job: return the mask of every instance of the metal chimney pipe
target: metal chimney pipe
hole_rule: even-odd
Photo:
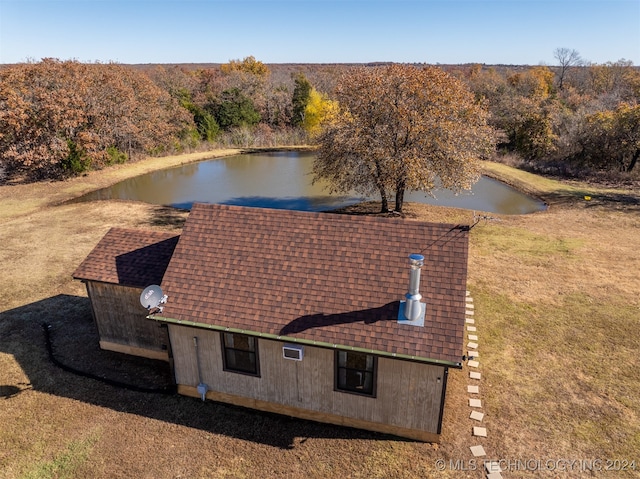
[[[424,263],[424,256],[419,254],[411,254],[409,257],[409,262],[411,267],[409,287],[409,292],[405,295],[406,301],[404,314],[406,318],[413,321],[419,318],[422,312],[422,305],[419,301],[423,298],[419,292],[421,268]]]

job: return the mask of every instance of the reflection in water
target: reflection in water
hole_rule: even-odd
[[[88,194],[82,200],[111,199],[128,199],[189,209],[194,202],[212,203],[310,211],[325,211],[376,198],[365,198],[354,195],[329,195],[323,183],[312,185],[310,172],[314,156],[312,152],[273,152],[269,153],[240,155],[194,163],[175,168],[154,172],[124,181],[111,187]],[[504,184],[483,176],[473,187],[471,191],[456,195],[447,189],[435,190],[435,198],[420,192],[412,192],[405,195],[405,202],[418,202],[505,214],[524,214],[544,209],[544,204],[515,190]]]

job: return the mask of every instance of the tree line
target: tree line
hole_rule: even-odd
[[[212,67],[156,66],[142,69],[114,63],[102,64],[52,59],[0,67],[0,170],[6,178],[23,177],[32,180],[64,177],[149,155],[160,155],[221,146],[277,146],[320,143],[332,121],[345,120],[343,108],[358,96],[350,80],[361,71],[380,72],[390,66],[292,65],[286,72],[278,65],[269,66],[251,57]],[[586,65],[573,50],[557,49],[558,67],[490,67],[479,65],[429,67],[429,71],[446,71],[446,78],[438,73],[421,80],[427,94],[438,81],[443,89],[455,79],[455,88],[464,93],[466,108],[477,109],[484,123],[496,133],[495,143],[498,153],[510,153],[523,166],[538,170],[571,173],[596,170],[634,171],[640,152],[640,71],[625,60],[599,65]],[[423,131],[446,131],[444,110],[438,110]],[[367,115],[358,115],[363,123]]]
[[[585,63],[575,50],[560,48],[555,52],[559,67],[537,66],[499,71],[495,68],[474,65],[463,69],[457,68],[453,73],[465,81],[479,100],[485,101],[490,114],[489,123],[502,135],[498,145],[499,151],[516,154],[517,164],[537,171],[577,175],[601,170],[631,173],[636,168],[640,152],[640,70],[629,61],[622,60],[599,65]]]

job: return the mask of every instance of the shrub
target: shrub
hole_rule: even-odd
[[[67,140],[68,154],[61,162],[61,166],[64,173],[68,175],[76,175],[87,171],[91,165],[91,159],[87,156],[85,151],[77,146],[77,144],[71,140]]]
[[[112,147],[107,148],[107,157],[108,155],[107,164],[109,165],[126,163],[128,160],[128,155],[120,150],[114,146],[110,146]]]

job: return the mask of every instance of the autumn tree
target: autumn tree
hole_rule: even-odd
[[[201,140],[212,142],[217,138],[220,128],[212,114],[203,107],[211,93],[216,76],[211,69],[200,69],[193,71],[177,66],[169,67],[157,66],[148,73],[153,82],[166,91],[178,101],[179,105],[188,111],[193,117],[195,128],[188,128],[183,131],[183,137],[188,137],[194,140],[194,146]]]
[[[553,72],[547,67],[540,66],[528,69],[523,72],[514,73],[507,76],[507,81],[511,88],[500,102],[493,105],[491,109],[495,119],[500,119],[499,127],[506,135],[509,148],[518,152],[526,159],[540,159],[552,151],[556,138],[553,128],[554,115],[557,109],[557,103],[552,96],[553,90]]]
[[[240,72],[262,77],[268,76],[270,73],[269,69],[263,62],[256,60],[254,56],[249,56],[241,60],[231,60],[227,63],[220,66],[220,70],[225,74],[230,74],[233,72]]]
[[[585,135],[581,138],[582,150],[578,157],[589,166],[601,169],[615,169],[625,172],[631,172],[636,166],[640,157],[640,105],[631,106],[623,103],[614,110],[595,113],[586,118],[587,127],[583,131]]]
[[[405,190],[433,191],[438,181],[442,187],[458,191],[469,188],[480,176],[479,159],[491,153],[495,146],[494,131],[487,124],[487,112],[462,83],[438,68],[433,67],[419,68],[406,65],[394,64],[386,67],[364,67],[352,70],[339,81],[336,94],[341,110],[319,137],[320,148],[313,166],[314,180],[328,180],[332,192],[347,192],[352,190],[367,195],[377,192],[381,198],[381,212],[387,212],[390,195],[395,193],[395,211],[402,212]]]
[[[336,114],[338,110],[338,103],[329,99],[327,95],[320,93],[312,87],[305,109],[303,125],[305,130],[312,138],[318,135],[321,131],[323,124],[332,119]]]
[[[262,120],[275,127],[286,127],[291,121],[292,115],[291,92],[289,88],[283,84],[276,84],[267,93],[265,100],[264,109],[262,115]]]
[[[10,173],[24,173],[34,177],[49,177],[61,175],[64,170],[73,166],[80,170],[86,166],[86,151],[95,151],[98,138],[84,127],[89,119],[84,107],[89,87],[84,65],[76,64],[64,66],[60,61],[47,59],[38,64],[22,64],[0,70],[0,156],[4,163],[4,168]]]
[[[174,141],[178,132],[190,121],[187,115],[169,95],[154,84],[145,74],[117,64],[84,64],[77,62],[46,59],[39,63],[19,64],[0,70],[0,155],[9,174],[24,174],[34,179],[62,177],[123,160],[139,153],[147,154]]]
[[[616,62],[609,62],[599,65],[588,65],[587,72],[589,91],[593,96],[606,95],[617,103],[621,102],[636,101],[640,99],[640,72],[633,66],[632,62],[623,59]]]

